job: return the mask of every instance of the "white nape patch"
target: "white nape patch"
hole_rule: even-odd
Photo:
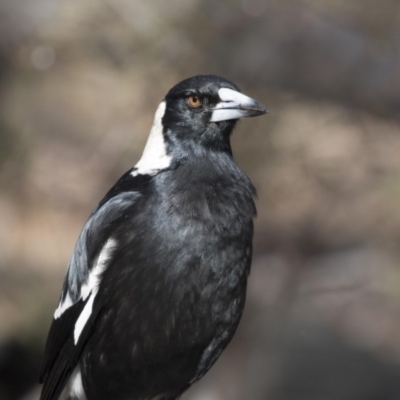
[[[54,319],[58,319],[65,311],[66,310],[72,306],[73,304],[72,300],[68,291],[64,300],[64,301],[61,300],[58,307],[55,311],[54,315]]]
[[[96,265],[91,269],[88,281],[81,289],[81,298],[85,301],[90,294],[89,299],[76,322],[74,332],[74,343],[77,344],[80,336],[92,312],[93,303],[97,293],[101,278],[101,275],[107,267],[107,262],[111,257],[112,253],[115,248],[117,243],[115,239],[111,238],[105,244],[98,257]]]
[[[79,364],[75,368],[70,377],[69,380],[60,397],[60,399],[70,399],[87,400],[86,394],[85,394],[82,382],[81,370]]]
[[[163,169],[168,168],[171,162],[171,157],[167,155],[166,146],[163,135],[163,128],[162,119],[165,113],[166,106],[166,102],[162,101],[156,111],[153,124],[145,147],[141,158],[135,167],[131,174],[133,176],[146,174],[148,175],[152,175]]]
[[[218,90],[218,94],[221,100],[214,108],[210,121],[215,122],[234,119],[237,119],[248,116],[248,111],[239,109],[240,106],[250,106],[255,104],[255,100],[241,93],[231,89],[227,88],[222,88]]]

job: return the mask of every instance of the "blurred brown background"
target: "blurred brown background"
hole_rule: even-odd
[[[0,0],[0,400],[38,399],[37,376],[44,343],[73,245],[89,213],[112,183],[139,160],[158,103],[173,84],[196,73],[219,74],[237,83],[245,93],[265,103],[270,110],[269,116],[240,122],[232,141],[236,159],[258,188],[255,254],[246,309],[238,334],[211,372],[185,394],[184,400],[362,400],[400,399],[400,2],[396,0],[306,0],[233,0],[229,1],[193,0],[154,1],[124,0]]]

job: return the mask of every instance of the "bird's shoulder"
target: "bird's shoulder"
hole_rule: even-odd
[[[98,210],[111,199],[119,195],[126,193],[133,193],[140,194],[146,191],[150,184],[154,176],[150,174],[139,174],[136,172],[136,168],[131,168],[118,179],[116,183],[112,186],[99,203],[97,208],[96,208],[95,212]]]

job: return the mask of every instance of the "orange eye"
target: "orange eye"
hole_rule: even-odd
[[[195,108],[197,108],[201,106],[203,102],[201,98],[199,96],[195,95],[192,95],[188,97],[187,101],[190,107]]]

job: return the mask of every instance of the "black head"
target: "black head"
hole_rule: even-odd
[[[244,117],[250,117],[265,114],[266,110],[262,104],[242,94],[237,86],[228,80],[221,77],[210,75],[199,75],[187,79],[179,83],[168,92],[165,98],[166,108],[162,118],[163,132],[168,148],[168,153],[176,153],[199,152],[206,150],[211,150],[231,152],[229,137],[238,119]]]

